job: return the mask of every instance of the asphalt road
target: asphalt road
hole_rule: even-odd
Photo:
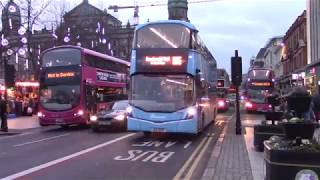
[[[208,158],[217,140],[225,125],[225,122],[233,115],[233,111],[229,110],[228,112],[220,114],[216,120],[215,124],[210,125],[204,132],[197,136],[183,135],[154,135],[147,137],[141,133],[113,132],[94,133],[89,129],[83,129],[75,127],[66,130],[56,127],[50,127],[34,129],[15,136],[4,137],[0,137],[0,178],[17,179],[37,179],[41,180],[46,179],[174,179],[185,178],[200,179],[206,166]]]

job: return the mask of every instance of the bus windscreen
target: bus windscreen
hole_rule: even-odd
[[[52,50],[45,53],[42,58],[43,65],[41,66],[46,67],[67,66],[73,65],[77,65],[81,64],[81,52],[79,49],[71,48],[59,48]]]
[[[172,112],[185,108],[193,104],[193,95],[194,91],[193,88],[194,86],[193,79],[185,75],[163,75],[159,76],[143,75],[136,75],[132,77],[132,85],[131,104],[146,111]]]
[[[183,26],[174,24],[160,24],[155,25],[149,25],[137,31],[137,39],[136,48],[189,48],[190,40],[190,35],[191,31],[187,28]]]

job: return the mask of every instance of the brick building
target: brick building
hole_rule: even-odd
[[[307,32],[306,28],[307,28],[306,24],[307,22],[306,11],[304,11],[295,21],[291,26],[286,33],[283,41],[284,45],[284,50],[282,58],[284,79],[281,81],[286,89],[292,86],[299,85],[297,84],[303,85],[305,76],[305,71],[307,63]]]

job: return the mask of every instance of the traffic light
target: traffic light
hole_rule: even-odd
[[[6,88],[11,88],[15,86],[15,69],[14,65],[6,65],[5,74],[5,84]]]
[[[232,81],[233,85],[238,86],[240,86],[242,81],[242,58],[238,56],[238,52],[236,49],[235,56],[236,57],[232,57],[231,60],[231,67],[232,77]]]
[[[219,88],[223,88],[224,86],[224,80],[218,80],[217,83],[217,87]]]

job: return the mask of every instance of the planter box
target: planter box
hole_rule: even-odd
[[[319,180],[320,174],[320,153],[314,152],[302,152],[286,150],[277,150],[271,149],[270,141],[264,141],[264,155],[266,167],[266,175],[265,180],[294,180],[299,172],[302,170],[310,170],[317,174]]]
[[[295,139],[298,137],[302,138],[303,139],[312,139],[314,134],[314,129],[315,131],[316,124],[309,122],[311,123],[283,123],[284,131],[288,139]]]
[[[264,146],[263,142],[273,136],[284,136],[284,134],[283,127],[279,125],[255,125],[254,128],[254,145],[257,151],[263,151],[264,147]]]
[[[309,107],[311,102],[311,97],[307,96],[292,96],[287,98],[288,108],[291,110],[295,111],[296,114],[297,112],[298,117],[302,117],[302,113],[307,112],[309,111]]]

